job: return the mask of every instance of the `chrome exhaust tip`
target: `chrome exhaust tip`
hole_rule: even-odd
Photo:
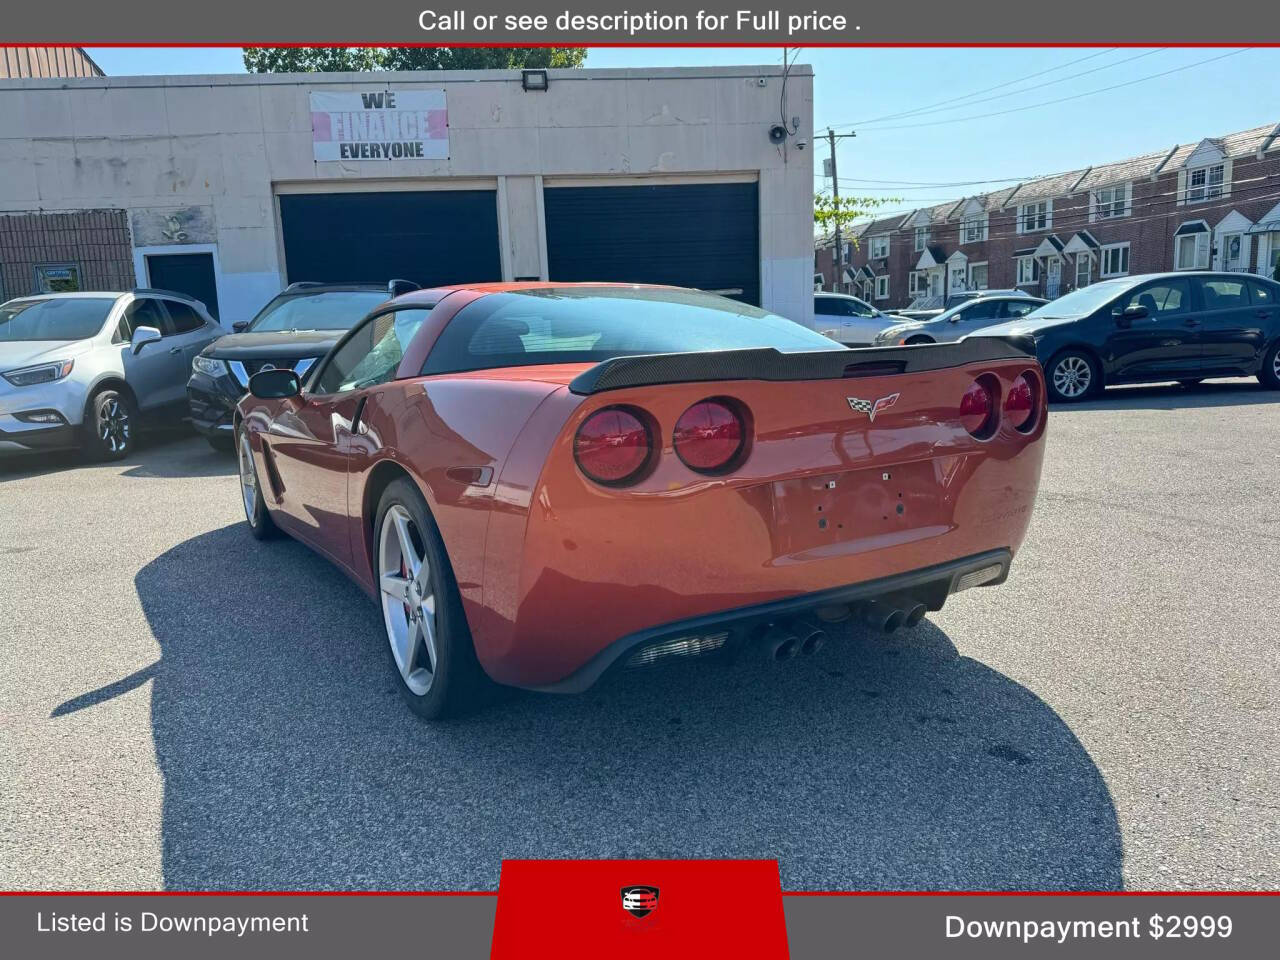
[[[827,639],[827,634],[821,627],[814,623],[804,620],[798,620],[795,625],[795,631],[800,639],[800,653],[807,655],[815,654],[825,646]]]
[[[862,607],[861,616],[864,622],[869,626],[885,634],[893,633],[904,624],[907,616],[906,611],[877,600],[870,600]]]
[[[764,648],[770,660],[779,662],[791,659],[800,652],[801,640],[792,631],[773,624],[765,632],[762,639]]]

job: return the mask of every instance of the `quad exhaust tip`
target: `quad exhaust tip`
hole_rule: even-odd
[[[928,612],[925,604],[911,597],[899,595],[866,602],[860,609],[861,618],[870,627],[885,634],[892,633],[900,628],[912,628],[922,622]]]
[[[780,625],[775,624],[770,626],[765,632],[762,639],[765,651],[770,659],[779,662],[791,659],[801,651],[802,640],[792,630]]]

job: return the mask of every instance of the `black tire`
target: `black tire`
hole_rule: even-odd
[[[94,393],[87,405],[83,428],[82,450],[86,458],[102,461],[115,461],[126,457],[135,449],[138,417],[136,407],[131,397],[126,393],[111,387],[105,387]]]
[[[1203,383],[1203,378],[1191,378],[1187,379],[1182,379],[1178,381],[1179,385],[1186,387],[1194,387]]]
[[[925,335],[919,335],[910,337],[904,341],[904,345],[931,344],[937,342],[932,338]]]
[[[374,524],[373,573],[380,580],[380,557],[384,525],[394,506],[407,511],[412,523],[411,531],[429,564],[432,593],[435,599],[434,627],[436,659],[429,687],[420,694],[410,688],[393,652],[389,616],[386,612],[386,597],[380,593],[379,604],[384,613],[384,643],[388,660],[397,688],[412,711],[425,720],[439,720],[462,715],[490,702],[497,687],[487,676],[478,662],[453,570],[438,530],[423,496],[415,484],[405,477],[391,482],[380,499]]]
[[[1280,340],[1277,340],[1266,353],[1262,367],[1257,375],[1260,382],[1264,387],[1274,390],[1280,389]]]
[[[1101,369],[1095,357],[1087,351],[1076,349],[1067,349],[1056,354],[1045,367],[1045,377],[1047,390],[1050,400],[1063,403],[1080,402],[1099,395],[1104,387]],[[1078,385],[1087,374],[1087,381],[1078,392],[1073,392],[1070,386],[1073,382]],[[1074,381],[1070,377],[1071,371],[1077,375]],[[1064,390],[1058,386],[1061,379]]]
[[[235,439],[231,436],[220,434],[216,435],[207,435],[206,439],[210,447],[214,450],[221,453],[231,453],[235,451]]]
[[[238,480],[240,484],[242,504],[251,535],[257,540],[265,540],[277,536],[279,532],[266,506],[259,477],[254,460],[248,453],[248,436],[242,424],[237,428],[235,446],[239,471]],[[252,480],[253,496],[251,505],[246,483],[248,479]]]

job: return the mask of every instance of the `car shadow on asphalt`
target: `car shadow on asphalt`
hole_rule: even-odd
[[[113,462],[87,460],[78,450],[62,450],[0,457],[0,483],[84,468],[101,467],[114,467],[122,470],[122,476],[145,478],[186,478],[231,475],[238,471],[233,453],[215,451],[202,439],[194,435],[189,427],[163,427],[140,432],[135,450],[122,460]]]
[[[502,858],[777,858],[785,889],[1119,889],[1123,852],[1115,810],[1106,784],[1085,749],[1051,707],[1011,679],[960,653],[944,632],[930,624],[885,638],[846,624],[819,654],[776,665],[753,649],[734,659],[618,674],[578,697],[513,693],[475,716],[437,725],[418,722],[398,697],[375,605],[329,564],[292,540],[257,543],[237,524],[190,539],[151,562],[135,576],[138,595],[162,654],[154,666],[59,706],[54,716],[85,709],[151,680],[154,747],[164,779],[163,870],[168,889],[496,889]]]
[[[1266,388],[1254,378],[1249,380],[1207,381],[1197,385],[1185,387],[1175,383],[1111,387],[1105,390],[1101,397],[1081,403],[1053,404],[1050,412],[1091,411],[1162,409],[1173,410],[1191,408],[1280,403],[1280,392]]]

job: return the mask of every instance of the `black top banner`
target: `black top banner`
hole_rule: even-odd
[[[367,0],[354,6],[298,2],[267,4],[250,0],[185,5],[178,13],[169,0],[143,0],[106,4],[91,0],[68,0],[62,3],[13,5],[5,13],[5,44],[257,44],[486,46],[723,45],[1118,45],[1259,45],[1280,43],[1280,5],[1255,5],[1246,16],[1205,17],[1203,4],[1186,0],[1119,4],[1105,0],[1079,0],[1069,6],[1029,4],[1015,0],[963,5],[935,0],[898,4],[789,0],[683,3],[621,0],[517,2],[510,0],[440,3],[429,0]]]

